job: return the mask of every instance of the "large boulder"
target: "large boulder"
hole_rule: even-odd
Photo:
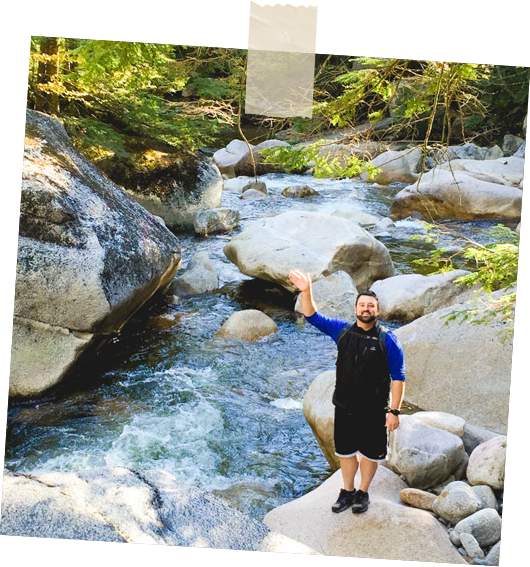
[[[213,160],[221,172],[229,177],[262,175],[282,171],[273,165],[264,163],[266,157],[259,152],[264,149],[279,146],[290,146],[287,142],[276,140],[267,140],[255,146],[247,143],[241,140],[232,140],[226,147],[215,152],[213,156]],[[252,152],[252,159],[249,150],[249,145]],[[256,168],[256,173],[254,170],[254,165]]]
[[[389,452],[386,465],[395,472],[401,474],[406,481],[411,487],[423,489],[432,487],[449,477],[453,473],[464,458],[465,452],[462,440],[457,436],[443,430],[432,427],[411,416],[403,415],[400,420],[400,426],[389,435]]]
[[[483,501],[469,485],[462,481],[455,481],[448,484],[439,496],[433,501],[433,511],[440,517],[454,524],[456,524],[464,518],[484,508]]]
[[[520,239],[530,245],[530,213],[524,216],[521,221],[517,226],[516,231],[519,235]]]
[[[423,214],[429,218],[457,217],[462,219],[491,218],[517,219],[521,217],[522,191],[516,187],[485,181],[467,171],[451,171],[438,167],[423,175],[419,184],[410,185],[399,192],[395,197],[391,207],[391,218],[395,220],[405,218],[416,212]],[[519,158],[502,158],[506,161]],[[476,162],[481,165],[490,162]],[[506,170],[511,166],[506,165]]]
[[[481,161],[466,159],[453,160],[449,163],[446,162],[439,166],[441,170],[452,171],[462,171],[467,173],[478,179],[491,183],[510,186],[517,187],[523,178],[524,174],[524,159],[520,157],[504,157],[499,159]]]
[[[304,397],[303,404],[303,411],[305,419],[310,426],[324,455],[334,471],[340,468],[340,463],[338,458],[335,454],[334,437],[334,406],[332,402],[333,391],[335,387],[336,375],[335,371],[327,371],[319,375],[310,385]]]
[[[429,411],[420,411],[413,414],[414,418],[418,419],[426,424],[449,432],[461,438],[464,438],[465,424],[466,426],[465,420],[458,416],[452,415],[445,412]]]
[[[290,270],[297,269],[309,273],[314,281],[341,270],[349,274],[358,289],[366,288],[376,280],[394,275],[394,268],[389,253],[385,246],[364,230],[353,223],[341,218],[321,213],[302,211],[290,211],[276,216],[265,218],[248,223],[242,232],[231,240],[224,248],[225,255],[246,275],[278,283],[290,291],[297,291],[289,279]]]
[[[219,281],[217,272],[206,251],[202,251],[194,254],[190,259],[186,268],[183,273],[172,282],[168,289],[169,293],[179,296],[186,296],[210,292],[218,289]]]
[[[276,323],[269,317],[259,310],[250,309],[237,312],[228,318],[214,336],[222,338],[236,338],[251,342],[256,341],[261,338],[277,332],[278,328]]]
[[[399,151],[391,150],[382,153],[372,160],[372,165],[382,170],[370,181],[382,185],[387,185],[394,182],[407,183],[413,183],[417,180],[422,152],[422,148],[414,148]],[[368,180],[368,173],[364,172],[361,175],[361,179]]]
[[[0,531],[2,535],[170,545],[242,550],[300,553],[315,553],[311,548],[270,530],[262,523],[241,513],[223,500],[192,486],[178,481],[171,474],[161,471],[134,471],[120,467],[106,469],[96,469],[75,473],[49,473],[36,476],[4,473],[2,509]]]
[[[506,329],[502,320],[494,320],[488,324],[471,324],[447,319],[456,308],[448,307],[422,317],[396,330],[396,334],[404,350],[407,372],[407,384],[406,399],[411,403],[426,410],[437,410],[461,416],[467,422],[501,433],[506,433],[511,372],[512,342],[501,334]],[[478,315],[490,305],[488,298],[482,298],[483,302],[472,302],[457,306],[478,309]]]
[[[342,474],[338,471],[316,489],[300,498],[274,509],[265,516],[264,523],[276,532],[312,547],[316,551],[328,556],[355,557],[464,564],[465,562],[448,538],[446,529],[428,511],[412,508],[401,503],[399,493],[407,486],[398,476],[384,467],[379,467],[370,487],[370,506],[367,512],[360,514],[343,513],[335,516],[330,509],[342,485]],[[355,483],[359,484],[359,473]]]
[[[381,314],[382,320],[395,319],[408,322],[427,314],[470,297],[472,293],[467,286],[460,286],[454,283],[454,280],[469,273],[464,270],[456,270],[445,273],[426,276],[419,274],[403,274],[377,281],[370,288],[378,295]]]
[[[474,513],[458,522],[455,527],[455,532],[461,536],[465,533],[470,534],[475,537],[481,547],[491,546],[499,541],[501,536],[501,519],[499,513],[495,510],[491,508],[485,508]]]
[[[138,191],[133,188],[126,188],[129,194],[146,209],[163,219],[167,226],[174,230],[189,230],[194,228],[194,223],[197,212],[202,209],[215,209],[221,206],[223,187],[223,180],[218,169],[207,160],[190,157],[180,169],[178,178],[175,174],[173,182],[162,190],[157,190],[156,185]]]
[[[161,221],[145,210],[75,151],[62,125],[56,120],[46,115],[28,110],[26,117],[26,141],[24,157],[10,380],[10,396],[35,396],[61,381],[73,367],[79,356],[93,346],[99,345],[121,329],[125,323],[158,289],[167,287],[180,265],[180,243]]]
[[[473,485],[485,485],[489,486],[493,489],[503,489],[504,485],[506,454],[506,446],[507,440],[506,436],[499,436],[477,446],[470,455],[467,471],[467,475],[469,482]]]
[[[355,310],[355,303],[357,296],[357,290],[350,276],[345,271],[340,271],[315,282],[312,287],[313,291],[313,296],[320,312],[326,316],[335,317],[345,320],[349,320],[353,318]],[[299,294],[296,299],[295,308],[295,312],[302,313],[301,294]]]

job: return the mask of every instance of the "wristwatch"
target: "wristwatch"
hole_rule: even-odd
[[[390,413],[396,416],[399,416],[400,414],[400,410],[398,409],[387,408],[387,413]]]

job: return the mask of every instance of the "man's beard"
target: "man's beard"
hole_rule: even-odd
[[[364,323],[371,323],[376,321],[377,317],[374,315],[367,313],[362,313],[359,315],[357,315],[357,318],[361,320]]]

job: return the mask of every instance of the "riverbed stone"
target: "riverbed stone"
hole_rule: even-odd
[[[446,273],[425,276],[420,274],[402,274],[376,281],[370,288],[378,295],[381,314],[380,315],[383,320],[393,319],[408,322],[447,306],[471,297],[472,293],[467,286],[460,286],[454,283],[454,280],[469,273],[464,270],[455,270]]]
[[[481,547],[486,547],[495,544],[500,540],[501,534],[501,518],[496,510],[491,508],[487,508],[478,511],[471,515],[463,519],[455,525],[455,530],[462,539],[462,534],[467,533],[473,535],[476,539]]]
[[[267,189],[266,184],[264,181],[252,179],[244,185],[243,184],[242,190],[242,194],[250,190],[253,190],[258,191],[264,194],[265,195],[267,195]]]
[[[332,214],[333,216],[337,216],[351,221],[355,223],[364,228],[372,228],[376,226],[384,218],[364,211],[355,210],[351,209],[341,208],[336,210]]]
[[[457,524],[459,521],[483,508],[483,502],[472,488],[466,483],[462,481],[455,481],[448,484],[439,496],[434,500],[432,510],[439,516],[447,520],[453,524]]]
[[[496,184],[517,187],[523,178],[524,174],[524,159],[519,157],[503,157],[498,159],[483,161],[460,159],[462,160],[453,160],[449,163],[445,163],[439,166],[441,170],[452,171],[462,171],[471,175],[477,179]]]
[[[479,484],[481,485],[475,485],[471,487],[482,503],[482,508],[492,508],[498,511],[498,504],[497,499],[493,490],[490,486]]]
[[[510,502],[523,494],[525,490],[524,483],[519,477],[512,482],[503,490],[501,492],[502,499],[506,502]]]
[[[358,557],[410,561],[421,561],[464,564],[464,560],[449,540],[445,528],[427,511],[410,507],[400,502],[399,493],[407,486],[398,476],[384,467],[378,467],[370,488],[370,506],[365,514],[352,514],[348,512],[333,515],[330,508],[342,486],[342,478],[339,470],[317,488],[300,498],[274,509],[265,516],[264,521],[271,529],[310,546],[318,552],[328,556]],[[357,486],[360,477],[358,471]]]
[[[499,436],[477,446],[470,455],[467,471],[467,476],[469,481],[472,485],[483,484],[489,486],[494,489],[504,489],[504,483],[506,456],[506,448],[507,440],[506,436]]]
[[[180,243],[159,218],[153,216],[75,151],[63,127],[55,118],[28,109],[26,116],[26,142],[24,155],[14,317],[14,339],[12,343],[10,396],[35,396],[64,379],[73,368],[81,355],[102,344],[122,328],[126,321],[159,289],[166,289],[180,265]]]
[[[214,153],[213,158],[214,163],[216,164],[222,174],[226,174],[230,176],[235,176],[235,167],[245,155],[249,154],[249,145],[242,140],[234,139],[226,147],[219,150]],[[254,147],[251,143],[250,148]]]
[[[261,338],[277,332],[278,328],[276,323],[269,317],[261,311],[253,309],[240,311],[235,313],[226,320],[214,336],[224,338],[236,338],[251,342],[256,341]]]
[[[458,170],[450,172],[440,166],[424,174],[419,184],[410,185],[397,193],[391,206],[391,219],[398,220],[411,216],[414,212],[418,212],[430,218],[456,217],[462,219],[494,218],[517,219],[521,218],[522,193],[517,187],[482,180],[467,171]],[[494,163],[497,159],[492,162],[475,162],[480,164],[487,163]],[[502,158],[506,160],[512,158]]]
[[[412,149],[407,149],[399,151],[391,150],[384,152],[376,157],[372,161],[372,165],[382,170],[370,181],[382,185],[387,185],[394,182],[407,183],[413,183],[417,180],[422,151],[421,147]],[[364,172],[360,176],[365,182],[368,178],[368,173]]]
[[[286,142],[272,139],[263,141],[252,148],[252,155],[256,171],[254,173],[254,167],[249,152],[246,152],[234,166],[234,171],[236,176],[244,176],[263,175],[271,173],[283,173],[283,168],[265,162],[266,156],[260,153],[260,151],[268,148],[281,146],[286,147],[290,145]]]
[[[313,295],[315,301],[318,307],[319,312],[327,316],[339,318],[345,320],[349,320],[353,319],[355,310],[355,303],[358,292],[350,276],[345,271],[339,271],[316,282],[312,285]],[[298,294],[295,305],[295,311],[302,314],[301,298],[301,294]]]
[[[465,533],[461,533],[460,537],[462,545],[465,550],[467,555],[472,559],[477,558],[484,559],[485,555],[478,542],[474,536],[468,533],[463,532]]]
[[[0,533],[4,535],[171,545],[254,551],[273,551],[315,554],[311,548],[272,531],[261,522],[243,514],[223,500],[181,481],[164,471],[135,471],[121,467],[102,469],[93,469],[75,473],[51,473],[36,475],[22,475],[4,472],[2,510]]]
[[[515,230],[519,236],[520,239],[530,245],[530,212],[523,217]]]
[[[364,230],[353,223],[335,216],[309,211],[289,211],[282,214],[247,223],[244,229],[225,246],[224,251],[228,259],[238,266],[239,270],[246,275],[278,283],[291,292],[298,291],[289,280],[289,273],[294,269],[298,269],[311,275],[312,279],[316,281],[341,270],[349,274],[357,288],[367,288],[377,279],[388,277],[394,274],[394,267],[387,248]]]
[[[240,225],[240,212],[234,209],[218,208],[216,209],[201,209],[196,212],[194,223],[194,229],[196,234],[206,237],[211,234],[230,232],[236,230]]]
[[[493,320],[489,325],[461,323],[457,320],[448,321],[447,317],[454,311],[454,307],[448,307],[426,315],[394,331],[403,348],[407,367],[407,383],[406,400],[422,409],[442,411],[460,416],[468,422],[501,433],[506,433],[511,373],[512,343],[510,339],[501,342],[500,333],[505,332],[505,326],[501,320]],[[477,309],[479,314],[491,304],[487,296],[477,296],[478,301],[461,304],[459,308],[466,307]],[[491,301],[507,292],[501,291],[492,293]]]
[[[463,439],[466,452],[470,455],[477,446],[495,437],[497,437],[501,434],[483,427],[467,423],[464,425],[464,434]]]
[[[210,292],[218,289],[219,283],[217,272],[206,251],[202,251],[194,254],[190,259],[186,268],[182,274],[173,280],[169,288],[168,293],[182,297]]]
[[[313,196],[319,196],[320,194],[314,189],[309,186],[305,185],[295,185],[284,188],[281,193],[284,197],[295,198],[305,198]]]
[[[400,498],[402,502],[416,508],[432,511],[433,504],[436,498],[436,495],[430,492],[414,488],[406,488],[400,491]]]
[[[489,551],[486,557],[486,567],[506,567],[510,566],[514,563],[520,566],[526,565],[524,558],[519,552],[519,551],[511,541],[507,539],[503,539],[495,544]]]
[[[519,496],[506,508],[506,512],[511,515],[524,514],[530,514],[530,492],[525,492]]]
[[[502,147],[503,155],[506,156],[510,156],[516,153],[519,148],[524,142],[525,140],[517,136],[510,134],[504,136]]]
[[[494,544],[488,552],[484,559],[475,558],[473,562],[475,564],[489,566],[499,566],[500,562],[500,557],[501,539],[495,544]]]
[[[449,432],[461,438],[464,436],[465,420],[460,417],[445,412],[429,411],[421,411],[413,413],[413,416],[426,424]]]
[[[267,199],[268,198],[267,193],[254,189],[246,189],[242,194],[240,198],[241,199],[250,201],[255,200]]]
[[[393,471],[401,475],[411,487],[425,489],[433,486],[447,478],[457,467],[465,454],[462,440],[457,436],[445,431],[426,425],[412,416],[401,415],[399,428],[390,433],[389,440],[389,451],[386,464]]]
[[[336,376],[335,371],[327,371],[318,375],[310,385],[304,397],[303,404],[303,411],[305,419],[310,426],[325,457],[333,470],[340,468],[340,463],[338,458],[335,454],[334,435],[334,406],[332,402],[333,393],[335,386]]]

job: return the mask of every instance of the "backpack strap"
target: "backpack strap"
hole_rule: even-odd
[[[378,323],[379,331],[379,343],[382,351],[387,358],[387,351],[386,338],[388,333],[387,329]],[[352,327],[354,323],[347,323],[340,332],[337,341],[337,346],[343,337]]]

